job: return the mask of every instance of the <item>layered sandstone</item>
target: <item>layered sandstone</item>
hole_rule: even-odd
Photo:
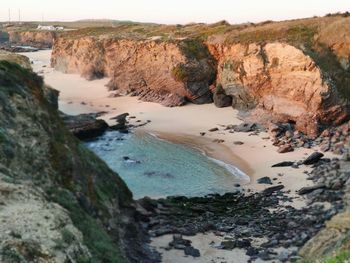
[[[22,45],[27,45],[40,48],[51,48],[53,45],[54,41],[57,36],[57,32],[47,31],[10,31],[9,34],[9,42]]]
[[[156,101],[169,106],[176,106],[184,104],[186,100],[196,103],[205,103],[213,101],[209,87],[215,78],[215,69],[205,46],[200,42],[143,40],[121,39],[99,39],[92,37],[86,37],[75,39],[61,37],[56,40],[53,50],[51,64],[58,70],[68,73],[79,73],[88,80],[105,76],[111,77],[110,89],[116,90],[121,94],[137,95],[148,101]]]
[[[222,44],[208,44],[209,49],[218,62],[217,76],[216,83],[222,85],[227,95],[233,96],[233,108],[244,109],[250,109],[255,108],[255,115],[263,115],[266,111],[274,116],[273,120],[296,123],[296,129],[313,136],[317,135],[320,125],[338,124],[347,117],[348,111],[344,106],[337,91],[330,81],[326,80],[321,71],[312,58],[304,54],[302,50],[288,44],[275,42],[262,45],[254,43],[245,45],[239,44],[226,45]]]

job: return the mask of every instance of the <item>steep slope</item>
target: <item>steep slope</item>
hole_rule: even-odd
[[[112,78],[109,87],[113,90],[117,90],[122,94],[140,95],[143,100],[160,102],[168,106],[176,106],[184,104],[186,100],[199,104],[213,101],[209,88],[213,81],[215,76],[214,64],[206,47],[199,41],[174,41],[168,42],[152,40],[120,39],[109,39],[92,37],[72,38],[59,37],[55,43],[52,54],[52,66],[61,71],[68,73],[79,73],[87,79],[93,79],[108,76]]]
[[[9,36],[9,42],[14,43],[20,45],[27,45],[39,48],[51,48],[53,45],[54,41],[58,34],[56,32],[48,31],[39,31],[34,30],[30,31],[10,31],[8,32]]]
[[[29,71],[6,61],[0,61],[0,209],[0,214],[5,223],[0,228],[0,257],[2,262],[120,262],[147,262],[146,250],[141,247],[142,231],[135,220],[136,214],[131,193],[119,176],[109,169],[106,164],[89,151],[67,131],[60,119],[57,110],[57,92],[44,86],[41,78]]]
[[[4,60],[11,61],[18,64],[23,67],[30,70],[31,68],[31,66],[30,61],[28,57],[10,52],[2,50],[0,50],[0,60]]]
[[[218,61],[218,72],[216,82],[223,87],[227,95],[231,96],[233,100],[233,107],[242,110],[257,108],[253,113],[259,121],[264,118],[264,112],[269,112],[270,120],[296,123],[296,129],[314,137],[318,135],[320,125],[340,124],[347,116],[349,112],[331,81],[324,79],[322,71],[311,57],[304,54],[302,50],[286,43],[273,42],[265,44],[254,43],[250,44],[209,44],[209,49]]]
[[[174,25],[137,24],[121,25],[111,28],[88,28],[65,33],[55,41],[52,56],[52,64],[56,69],[69,73],[79,73],[86,78],[91,79],[107,76],[111,77],[110,88],[118,90],[120,94],[138,95],[142,100],[160,102],[167,106],[176,106],[184,104],[186,100],[196,103],[206,103],[212,100],[209,90],[216,92],[215,86],[222,87],[228,97],[225,104],[218,102],[217,105],[229,105],[232,99],[232,106],[240,110],[253,121],[264,122],[289,122],[294,124],[297,129],[312,137],[316,136],[328,125],[338,125],[349,118],[350,81],[349,64],[348,26],[350,21],[346,13],[333,16],[278,22],[268,21],[258,24],[231,25],[224,21],[209,25],[204,24]],[[221,98],[225,99],[225,94],[220,94]],[[342,35],[334,34],[335,30]]]

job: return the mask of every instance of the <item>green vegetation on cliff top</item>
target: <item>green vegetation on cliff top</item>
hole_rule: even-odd
[[[147,39],[156,39],[165,41],[170,40],[180,40],[184,38],[197,38],[203,40],[215,41],[231,43],[245,43],[273,41],[296,42],[302,42],[310,40],[321,30],[331,23],[341,19],[346,19],[345,14],[336,14],[331,16],[292,20],[279,22],[267,21],[255,24],[251,23],[232,25],[224,21],[211,24],[198,23],[194,23],[183,25],[166,25],[149,23],[123,22],[116,23],[109,22],[97,24],[91,23],[84,23],[85,27],[75,27],[79,30],[72,30],[64,33],[66,37],[77,38],[88,36],[95,37],[120,38],[126,38],[142,40]]]

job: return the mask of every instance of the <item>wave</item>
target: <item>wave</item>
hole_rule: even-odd
[[[247,174],[242,171],[237,167],[233,165],[229,164],[217,159],[210,157],[206,155],[207,157],[208,158],[219,165],[223,167],[230,173],[236,177],[237,177],[241,180],[247,183],[251,182],[250,181],[250,177]]]

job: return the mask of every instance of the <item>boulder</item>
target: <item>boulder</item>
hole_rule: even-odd
[[[288,167],[293,165],[294,163],[295,162],[287,161],[283,161],[285,162],[281,162],[273,165],[270,167]]]
[[[66,126],[78,139],[83,140],[90,140],[102,135],[109,127],[107,123],[103,120],[97,119],[95,114],[83,114],[72,116],[61,113],[61,117]]]
[[[257,180],[258,184],[272,184],[272,182],[270,178],[268,177],[264,177],[260,178]]]
[[[303,163],[305,165],[311,165],[317,163],[324,155],[324,154],[317,152],[315,152],[313,153],[304,160]]]
[[[128,115],[129,117],[129,113],[124,113],[117,116],[111,118],[111,120],[116,120],[117,123],[114,125],[110,126],[110,129],[119,131],[120,132],[124,133],[128,133],[128,128],[126,124],[127,124],[127,120],[126,119]]]
[[[317,185],[306,187],[301,188],[298,192],[299,195],[303,195],[308,194],[316,190],[325,188],[325,185],[323,184],[319,184]]]
[[[292,145],[290,144],[285,144],[281,146],[280,146],[277,151],[279,152],[277,153],[286,153],[294,151],[294,149]]]
[[[189,246],[185,248],[184,251],[185,255],[195,257],[200,257],[200,251],[198,249],[191,247],[193,246]]]
[[[251,132],[255,130],[256,130],[257,126],[256,123],[244,123],[246,122],[243,123],[238,125],[234,127],[234,131],[239,132]]]

